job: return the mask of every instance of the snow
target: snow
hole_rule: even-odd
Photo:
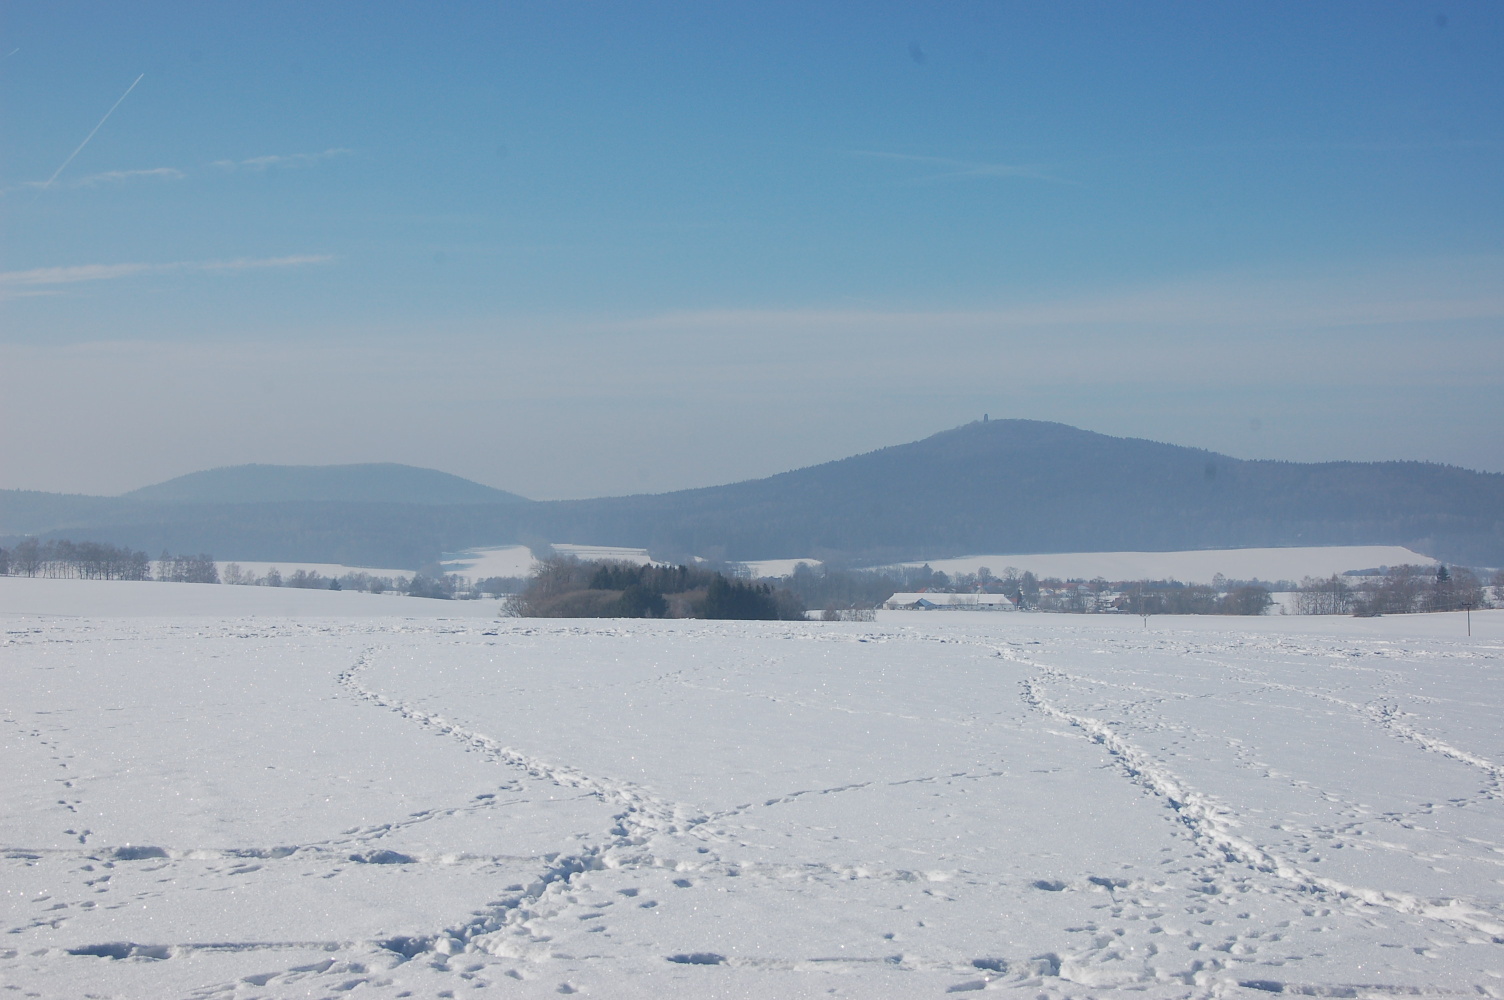
[[[883,611],[875,623],[501,620],[381,617],[160,616],[163,602],[140,597],[133,618],[87,614],[100,591],[53,595],[53,618],[23,613],[3,591],[0,822],[0,981],[20,995],[213,998],[362,996],[913,997],[986,989],[1032,998],[1504,995],[1503,612],[1444,615],[1381,618],[1151,618],[1025,614],[933,616]],[[307,592],[411,609],[414,599]],[[199,587],[243,597],[267,588]]]
[[[1437,560],[1399,546],[1333,546],[1321,547],[1262,548],[1157,552],[1120,552],[978,555],[929,561],[930,567],[948,574],[975,573],[984,566],[1000,577],[1010,565],[1021,572],[1032,571],[1038,578],[1091,579],[1099,576],[1109,580],[1174,579],[1187,583],[1210,583],[1218,572],[1229,579],[1300,580],[1307,576],[1322,578],[1352,570],[1408,564],[1435,565]],[[903,564],[918,567],[923,562]]]
[[[753,578],[757,579],[774,578],[779,579],[792,575],[798,566],[805,565],[814,568],[821,567],[822,561],[813,559],[775,559],[743,562],[740,565],[746,568]]]
[[[653,562],[646,549],[639,548],[562,543],[555,543],[551,546],[559,555],[572,555],[581,560],[611,560],[635,563],[639,565],[646,565]]]
[[[475,580],[496,576],[509,577],[526,577],[531,573],[537,562],[528,546],[514,545],[510,546],[468,549],[445,559],[442,564],[446,573],[456,573]],[[551,546],[559,555],[571,555],[582,560],[612,560],[645,565],[652,561],[646,550],[639,548],[558,543]]]
[[[531,573],[536,562],[528,546],[515,545],[511,546],[469,549],[445,559],[441,565],[446,573],[458,574],[475,580],[497,577],[525,577]]]

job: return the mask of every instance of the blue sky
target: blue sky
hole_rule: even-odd
[[[1264,458],[1418,458],[1504,472],[1504,8],[1484,3],[865,5],[446,4],[7,4],[0,8],[0,487],[114,493],[209,465],[397,461],[436,467],[539,498],[659,490],[746,478],[917,438],[978,417],[1031,417]]]

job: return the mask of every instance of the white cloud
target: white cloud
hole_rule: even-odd
[[[160,167],[144,169],[108,171],[84,177],[72,182],[70,186],[77,187],[88,187],[103,184],[114,184],[136,179],[181,180],[187,175],[182,171],[171,167]]]
[[[321,152],[313,153],[300,153],[258,156],[240,160],[227,159],[215,161],[212,165],[227,170],[243,169],[261,171],[273,168],[310,166],[321,161],[352,154],[352,150],[344,148],[331,148]]]
[[[333,255],[293,255],[273,258],[239,258],[226,260],[156,263],[138,262],[47,267],[5,272],[0,272],[0,298],[16,298],[49,293],[57,286],[88,282],[112,280],[150,274],[192,272],[224,272],[298,266],[331,262]]]
[[[39,268],[18,271],[0,272],[0,289],[46,285],[68,284],[81,282],[112,279],[131,276],[170,265],[153,265],[142,263],[126,263],[105,265],[85,265]]]

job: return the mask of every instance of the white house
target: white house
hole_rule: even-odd
[[[1002,594],[952,593],[895,593],[881,606],[886,610],[962,610],[985,611],[1012,611],[1017,610],[1012,600]]]

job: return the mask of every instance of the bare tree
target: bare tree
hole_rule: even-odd
[[[1338,615],[1351,613],[1354,605],[1354,590],[1340,575],[1335,574],[1325,579],[1304,578],[1295,596],[1294,605],[1297,614],[1310,615]]]
[[[1393,614],[1412,613],[1418,609],[1425,587],[1425,577],[1429,575],[1422,567],[1406,564],[1389,568],[1377,585],[1370,585],[1362,602],[1361,609],[1364,614]]]

